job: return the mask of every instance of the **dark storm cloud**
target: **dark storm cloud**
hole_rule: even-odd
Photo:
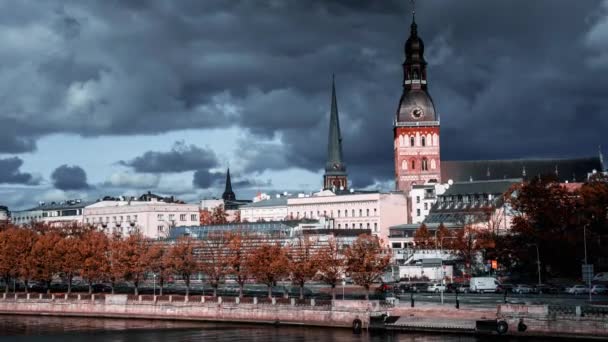
[[[17,157],[11,157],[4,159],[0,158],[0,184],[18,184],[35,185],[39,182],[29,173],[24,173],[19,170],[24,161]]]
[[[201,169],[208,169],[218,166],[218,160],[214,152],[208,149],[199,147],[192,145],[187,145],[182,141],[178,141],[173,146],[171,151],[165,152],[149,151],[140,156],[128,161],[120,161],[119,164],[131,167],[137,172],[148,173],[170,173],[190,171]]]
[[[55,169],[51,175],[52,182],[55,188],[66,191],[69,190],[83,190],[91,188],[87,181],[87,177],[86,173],[82,168],[78,166],[74,166],[62,165]]]
[[[192,183],[195,188],[206,189],[218,185],[221,180],[226,176],[222,173],[210,172],[207,170],[199,170],[194,173]]]
[[[59,132],[93,135],[149,134],[189,128],[214,128],[235,125],[250,133],[239,152],[249,172],[299,167],[315,171],[324,167],[331,73],[336,73],[346,162],[356,184],[367,184],[392,178],[392,121],[401,91],[403,44],[409,32],[410,12],[407,1],[208,1],[107,1],[101,2],[17,1],[0,3],[0,50],[4,52],[0,60],[0,123],[11,122],[0,129],[0,153],[33,150],[38,136]],[[594,154],[608,126],[605,114],[608,106],[605,90],[608,85],[608,51],[605,45],[608,29],[608,6],[603,1],[527,0],[493,2],[428,0],[418,2],[417,17],[419,32],[426,44],[430,92],[442,119],[442,159],[499,158]],[[246,151],[253,142],[274,150],[274,156]],[[165,167],[153,164],[158,173]]]

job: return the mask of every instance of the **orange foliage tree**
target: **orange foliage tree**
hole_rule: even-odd
[[[167,249],[162,245],[157,243],[153,243],[150,247],[147,252],[147,266],[148,270],[158,277],[159,282],[158,283],[160,294],[162,297],[164,287],[165,279],[170,275],[168,263],[168,256]]]
[[[186,286],[186,296],[189,296],[190,286],[190,282],[192,275],[196,273],[199,268],[198,259],[195,253],[199,246],[199,243],[191,237],[185,236],[187,237],[180,237],[169,249],[167,255],[168,267],[173,273],[178,274],[183,278]]]
[[[28,291],[29,282],[33,275],[35,270],[32,266],[33,262],[32,255],[32,251],[38,235],[33,231],[29,229],[17,229],[13,237],[13,241],[15,245],[16,253],[19,257],[17,261],[17,276],[24,282],[26,294]]]
[[[317,263],[318,259],[316,256],[315,243],[306,236],[303,236],[296,239],[292,245],[288,250],[288,257],[289,261],[288,265],[288,269],[292,282],[299,287],[300,291],[299,298],[304,300],[304,286],[306,282],[314,277],[318,270],[318,265]]]
[[[415,231],[414,236],[414,241],[417,248],[429,248],[434,245],[433,244],[433,238],[430,233],[426,225],[424,223]]]
[[[247,262],[246,245],[248,236],[241,232],[238,232],[229,234],[228,253],[227,259],[228,263],[228,274],[234,276],[239,288],[239,297],[243,298],[243,289],[246,282],[251,276],[250,272],[247,267]]]
[[[124,280],[133,282],[135,295],[139,295],[139,286],[144,278],[144,274],[147,269],[147,259],[146,259],[149,246],[149,241],[144,238],[140,233],[130,235],[119,244],[121,249],[118,261],[120,263]]]
[[[54,231],[48,231],[38,237],[32,247],[28,265],[32,271],[32,278],[44,283],[49,294],[51,290],[51,284],[53,277],[61,272],[62,268],[63,255],[59,249],[58,246],[62,239],[61,235]]]
[[[213,289],[213,296],[217,298],[217,291],[220,283],[229,271],[229,259],[228,257],[230,238],[227,234],[221,233],[217,233],[213,234],[209,234],[206,239],[202,240],[201,244],[200,261],[200,269],[206,276],[209,283]]]
[[[319,251],[315,256],[316,262],[315,262],[318,268],[318,279],[331,286],[332,299],[335,300],[336,298],[335,288],[345,271],[345,260],[343,254],[341,253],[339,241],[332,237],[325,246],[320,247]]]
[[[258,283],[264,284],[268,286],[268,298],[272,298],[272,288],[276,283],[280,279],[287,274],[289,261],[285,249],[276,243],[263,242],[253,250],[249,256],[247,266]]]
[[[8,293],[9,289],[9,283],[11,278],[17,278],[19,271],[18,265],[20,260],[23,256],[19,254],[14,238],[17,234],[18,229],[14,227],[9,227],[0,232],[0,275],[4,281],[5,285],[5,292]]]
[[[355,284],[359,285],[365,288],[366,292],[365,297],[367,301],[369,298],[369,291],[372,284],[379,279],[385,271],[390,262],[390,257],[383,248],[378,238],[368,235],[360,235],[354,243],[345,250],[346,266]]]
[[[89,295],[92,293],[92,287],[94,283],[109,279],[110,264],[108,258],[111,253],[109,250],[110,242],[107,236],[103,232],[97,231],[89,231],[83,235],[79,242],[78,250],[80,255],[81,261],[79,272],[83,279],[87,282]]]

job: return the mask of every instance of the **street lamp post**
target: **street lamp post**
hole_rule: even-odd
[[[455,239],[455,237],[447,237],[443,236],[445,237],[441,237],[440,242],[440,268],[442,273],[442,277],[441,281],[442,285],[445,285],[445,281],[444,280],[445,276],[445,272],[443,268],[443,240],[446,239]],[[442,289],[441,294],[441,303],[444,304],[444,292]]]
[[[156,274],[153,274],[153,297],[157,296],[156,295],[155,289],[156,279]]]
[[[539,249],[538,244],[534,243],[535,244],[529,244],[530,246],[534,246],[536,247],[537,261],[538,282],[538,286],[542,284],[541,277],[541,270],[539,253]]]

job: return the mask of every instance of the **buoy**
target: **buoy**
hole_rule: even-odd
[[[362,322],[360,319],[356,318],[353,322],[352,327],[354,335],[355,334],[361,334],[362,328]]]
[[[496,329],[498,334],[501,335],[505,334],[508,330],[508,325],[506,321],[498,321]]]

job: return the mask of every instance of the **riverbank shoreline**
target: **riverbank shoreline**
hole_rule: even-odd
[[[222,297],[207,299],[203,297],[196,301],[186,297],[159,301],[155,298],[147,301],[144,296],[108,295],[102,297],[76,298],[64,296],[45,299],[28,297],[24,298],[3,296],[0,300],[0,314],[11,315],[151,320],[279,326],[302,326],[353,329],[357,322],[362,330],[369,329],[376,331],[446,333],[468,335],[498,335],[497,323],[504,322],[509,328],[500,333],[509,336],[557,338],[608,339],[608,311],[581,311],[579,307],[573,314],[563,312],[557,315],[549,310],[548,306],[499,305],[497,309],[462,308],[458,309],[440,305],[419,305],[413,308],[408,305],[397,305],[382,304],[378,301],[335,301],[330,304],[316,305],[314,299],[303,302],[290,299],[279,301],[275,299],[259,303],[257,298],[249,298],[247,303],[241,303],[239,299]],[[486,323],[485,328],[479,322]]]

